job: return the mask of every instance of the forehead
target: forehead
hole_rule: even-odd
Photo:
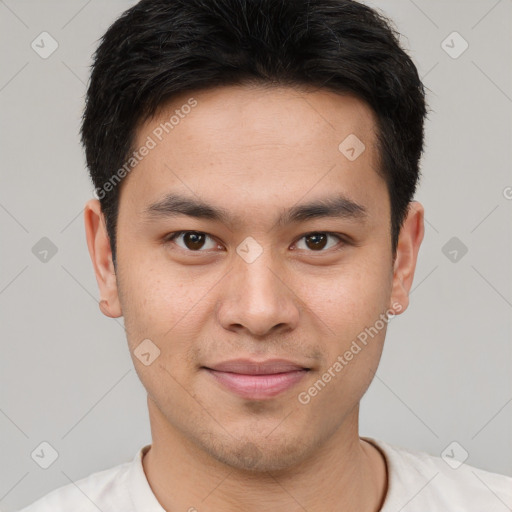
[[[301,151],[297,143],[318,143],[319,138],[327,137],[326,143],[333,139],[334,143],[343,135],[355,134],[364,139],[367,146],[373,145],[376,119],[373,110],[362,100],[352,95],[335,93],[325,89],[315,89],[305,86],[297,87],[245,85],[234,85],[184,93],[161,105],[153,119],[145,123],[138,131],[138,135],[143,135],[151,128],[167,122],[176,123],[170,131],[184,138],[200,133],[203,140],[216,139],[216,149],[236,146],[246,148],[252,138],[255,144],[269,144],[294,145],[294,149]],[[198,104],[190,110],[186,105],[191,103],[191,98]]]
[[[179,188],[181,192],[206,198],[220,206],[219,201],[246,209],[260,205],[292,205],[302,198],[311,199],[337,187],[341,193],[359,203],[373,203],[378,206],[375,194],[385,194],[385,184],[378,171],[375,114],[364,102],[350,95],[341,95],[325,90],[311,91],[285,87],[227,86],[178,95],[162,106],[154,117],[138,127],[134,149],[142,148],[150,139],[152,148],[127,177],[123,192],[141,211],[150,203]]]

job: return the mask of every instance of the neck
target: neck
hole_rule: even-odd
[[[143,459],[143,468],[154,494],[164,509],[206,512],[229,512],[243,510],[248,512],[271,511],[294,511],[357,510],[361,512],[378,512],[384,500],[387,488],[387,469],[383,457],[375,447],[360,439],[358,433],[358,420],[359,408],[355,407],[343,424],[323,446],[319,446],[314,456],[302,461],[293,467],[271,472],[246,471],[231,467],[213,458],[168,423],[152,401],[148,399],[153,443]]]

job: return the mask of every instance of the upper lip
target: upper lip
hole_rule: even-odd
[[[280,359],[270,359],[262,361],[258,361],[247,359],[236,359],[234,360],[225,361],[205,368],[207,368],[215,371],[251,375],[266,375],[291,372],[301,370],[310,370],[306,367],[288,360]]]

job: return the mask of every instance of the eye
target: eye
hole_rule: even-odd
[[[205,233],[194,231],[179,231],[168,236],[165,240],[167,242],[174,242],[180,247],[185,250],[196,252],[202,252],[206,250],[216,248],[218,245],[210,236]],[[210,246],[205,242],[210,239]],[[176,242],[176,240],[181,240],[181,243]]]
[[[304,235],[300,240],[305,240],[306,249],[309,249],[315,252],[327,252],[322,250],[326,248],[329,249],[336,246],[338,243],[331,243],[330,246],[328,241],[329,237],[334,238],[338,240],[338,242],[343,241],[341,237],[333,233],[325,232],[314,232]],[[303,247],[298,247],[298,243],[297,246],[299,249],[303,249]]]

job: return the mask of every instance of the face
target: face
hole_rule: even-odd
[[[89,201],[86,222],[89,246],[102,296],[108,298],[109,316],[123,315],[134,366],[148,393],[151,420],[187,439],[211,457],[237,468],[275,471],[302,462],[356,420],[359,401],[368,387],[379,362],[389,316],[404,312],[422,232],[422,208],[417,202],[404,227],[395,262],[392,258],[389,197],[383,177],[379,176],[374,113],[361,100],[324,91],[232,86],[184,95],[164,106],[156,116],[138,128],[135,148],[150,147],[122,183],[117,232],[117,275],[113,277],[109,248],[97,201]]]

